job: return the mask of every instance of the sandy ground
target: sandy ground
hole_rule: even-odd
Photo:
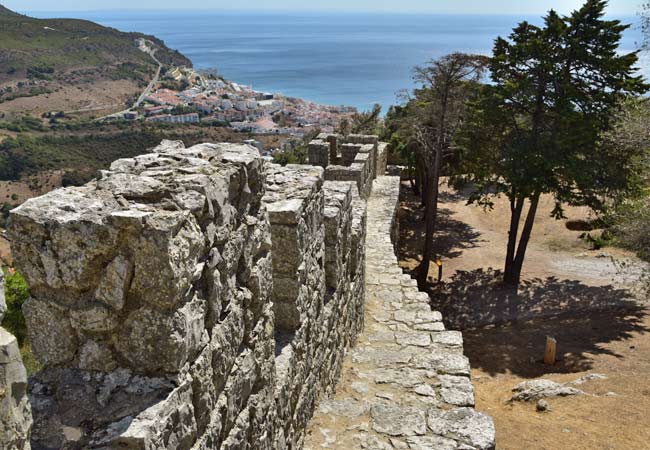
[[[486,213],[475,207],[466,205],[466,195],[444,188],[441,207],[441,228],[436,240],[438,253],[443,259],[443,285],[431,289],[435,308],[442,310],[449,328],[464,330],[466,355],[470,358],[478,408],[494,417],[497,433],[497,448],[501,450],[615,449],[638,450],[650,449],[650,317],[647,300],[639,292],[637,280],[641,264],[633,255],[618,249],[591,250],[578,236],[583,232],[569,231],[564,221],[556,221],[549,216],[553,205],[550,198],[543,199],[524,267],[523,283],[517,292],[501,287],[496,270],[502,267],[505,251],[509,210],[506,200],[498,201],[494,212]],[[608,379],[588,382],[580,387],[589,395],[549,399],[551,411],[538,414],[534,403],[509,403],[512,388],[522,381],[545,378],[561,382],[571,381],[589,373],[604,374]],[[418,263],[419,244],[422,240],[422,211],[409,189],[405,189],[400,217],[401,263],[405,269],[413,269]],[[557,338],[559,360],[553,367],[541,364],[546,336]],[[588,219],[588,210],[574,207],[566,212],[570,219]],[[622,272],[612,260],[627,262],[630,268]],[[438,276],[432,269],[431,278]]]

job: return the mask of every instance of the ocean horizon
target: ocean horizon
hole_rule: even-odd
[[[420,14],[310,12],[306,13],[197,10],[188,11],[180,10],[148,11],[144,10],[102,10],[65,12],[19,11],[37,18],[67,17],[89,20],[124,31],[131,31],[154,35],[189,58],[197,69],[215,69],[223,77],[261,91],[276,92],[322,104],[354,106],[361,110],[368,110],[376,103],[382,104],[385,113],[389,105],[399,103],[399,92],[413,88],[412,71],[414,66],[455,51],[469,53],[490,54],[495,37],[508,35],[514,26],[524,20],[540,24],[540,16],[496,15]],[[614,17],[633,26],[625,32],[621,47],[622,53],[637,50],[642,39],[639,16]],[[650,75],[649,58],[643,54],[639,66],[643,75]]]

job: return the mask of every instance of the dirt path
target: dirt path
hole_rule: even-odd
[[[549,218],[553,205],[550,198],[543,199],[523,273],[524,283],[517,293],[505,289],[499,284],[496,269],[501,268],[505,254],[508,205],[503,201],[498,202],[493,212],[486,214],[481,209],[466,205],[466,195],[445,189],[443,193],[441,230],[436,241],[438,254],[442,255],[444,288],[434,290],[435,307],[442,312],[450,328],[464,330],[466,354],[470,359],[478,409],[494,417],[497,433],[497,449],[504,450],[650,449],[650,315],[647,300],[638,296],[635,282],[641,264],[631,255],[616,248],[593,251],[578,237],[582,232],[569,231],[564,223]],[[536,413],[535,403],[508,403],[514,386],[523,381],[544,378],[560,382],[571,381],[589,373],[604,374],[608,379],[587,382],[579,387],[589,395],[548,399],[552,411]],[[401,217],[401,266],[409,270],[416,266],[422,231],[421,211],[417,200],[404,188]],[[551,368],[541,363],[546,335],[558,339],[560,361]],[[570,219],[585,219],[589,215],[585,209],[575,208],[567,212]],[[633,265],[624,275],[616,269],[611,257]]]

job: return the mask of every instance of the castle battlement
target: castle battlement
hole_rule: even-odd
[[[11,212],[9,231],[16,266],[29,283],[31,295],[24,308],[32,351],[44,368],[30,378],[28,394],[20,357],[0,362],[0,374],[12,370],[16,379],[5,376],[0,382],[10,383],[15,403],[0,402],[1,413],[12,420],[1,437],[5,448],[26,449],[28,434],[35,449],[301,449],[319,401],[334,395],[344,366],[351,363],[348,350],[355,344],[368,318],[366,298],[380,294],[377,277],[377,263],[387,251],[395,261],[391,238],[395,235],[398,177],[381,177],[391,185],[391,198],[381,199],[382,220],[367,221],[374,178],[386,170],[386,146],[375,137],[322,135],[310,145],[310,165],[280,166],[264,162],[255,148],[237,144],[202,144],[187,148],[180,142],[164,141],[150,153],[117,161],[86,186],[59,189],[29,201]],[[417,335],[444,330],[438,313],[425,314],[426,300],[409,284],[408,303],[418,298]],[[18,346],[2,339],[2,350],[15,355]],[[400,336],[408,342],[409,327],[399,328]],[[448,366],[460,361],[455,354]],[[378,183],[378,196],[385,189]]]

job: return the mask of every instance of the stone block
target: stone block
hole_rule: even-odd
[[[21,358],[20,352],[16,338],[3,328],[0,327],[0,447],[15,450],[30,450],[29,439],[32,423],[32,418],[30,402],[27,396],[27,374]]]

